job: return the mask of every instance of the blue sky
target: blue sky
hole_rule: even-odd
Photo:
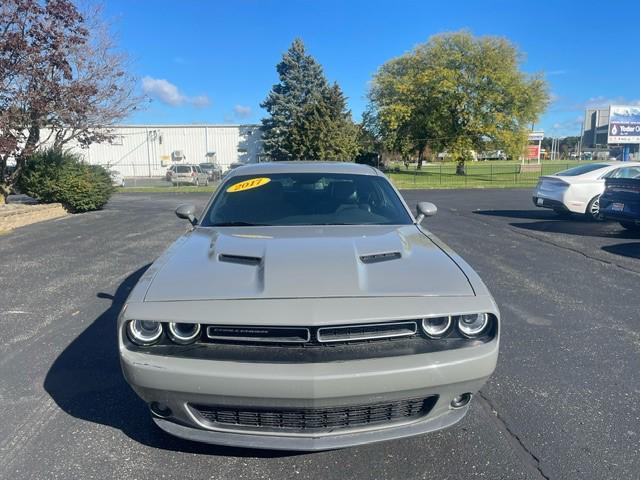
[[[329,81],[338,81],[348,98],[354,119],[358,122],[365,107],[368,83],[378,67],[386,61],[407,51],[436,33],[467,29],[478,35],[499,35],[509,38],[527,55],[522,69],[529,72],[545,72],[554,101],[536,126],[555,136],[580,134],[580,120],[587,105],[640,104],[640,50],[638,43],[637,21],[640,16],[640,2],[543,1],[528,2],[510,1],[318,1],[229,0],[225,1],[184,0],[159,0],[153,1],[107,0],[105,16],[112,23],[121,49],[129,55],[140,92],[144,89],[153,100],[146,109],[131,116],[127,123],[258,123],[265,113],[258,106],[277,79],[275,65],[295,37],[301,37],[312,55],[322,64]]]

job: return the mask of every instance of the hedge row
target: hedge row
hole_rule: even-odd
[[[28,160],[20,175],[18,186],[22,192],[44,203],[58,202],[63,204],[67,210],[75,213],[99,209],[106,204],[114,190],[109,173],[103,167],[84,163],[78,155],[57,150],[46,150],[36,153]]]

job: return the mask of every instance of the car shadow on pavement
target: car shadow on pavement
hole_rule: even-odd
[[[532,222],[511,222],[509,225],[517,228],[547,233],[558,233],[571,235],[609,238],[630,239],[639,238],[638,234],[625,229],[616,222],[598,222],[592,221],[585,217],[578,215],[559,216],[553,212],[530,210],[476,210],[476,214],[526,220],[539,220]]]
[[[626,243],[613,245],[603,246],[602,249],[607,252],[613,254],[627,257],[636,259],[640,259],[640,242],[634,242],[632,243]]]
[[[484,215],[518,219],[541,220],[560,220],[564,218],[550,210],[542,209],[538,209],[534,210],[476,210],[472,213]]]
[[[124,379],[119,362],[116,329],[117,317],[130,292],[149,265],[146,265],[128,276],[119,286],[113,295],[98,292],[97,297],[111,299],[111,306],[67,346],[54,362],[47,373],[44,383],[44,388],[63,411],[75,418],[108,426],[118,429],[134,440],[150,447],[190,453],[225,456],[270,458],[297,455],[298,452],[244,449],[197,443],[170,436],[154,424],[145,403],[137,397]]]

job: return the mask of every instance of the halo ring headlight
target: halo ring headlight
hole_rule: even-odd
[[[441,316],[437,317],[422,318],[422,328],[426,335],[432,338],[439,338],[445,335],[449,330],[451,326],[452,322],[451,316]]]
[[[162,335],[163,330],[160,322],[144,320],[130,320],[127,325],[127,333],[130,340],[137,345],[144,346],[152,345],[158,341]]]
[[[175,343],[183,345],[193,343],[199,336],[201,329],[200,324],[196,323],[182,323],[172,322],[168,324],[168,333],[171,340]]]
[[[483,332],[489,323],[489,315],[486,313],[476,313],[478,314],[459,315],[457,318],[457,327],[461,334],[469,338],[478,336]]]

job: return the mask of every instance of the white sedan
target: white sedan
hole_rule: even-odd
[[[533,201],[536,206],[543,208],[549,208],[560,214],[574,213],[586,215],[593,220],[600,220],[599,205],[599,197],[604,191],[606,177],[616,177],[622,167],[640,167],[640,162],[598,162],[580,165],[551,175],[541,176],[533,194]]]
[[[119,171],[111,170],[109,172],[112,181],[112,185],[114,186],[123,187],[125,186],[125,180],[123,176]]]

